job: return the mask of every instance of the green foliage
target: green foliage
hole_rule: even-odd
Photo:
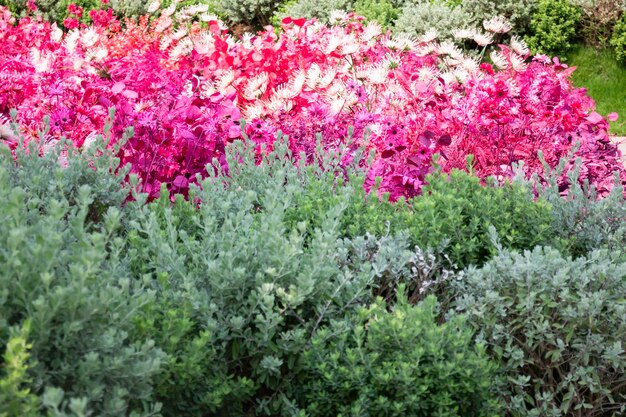
[[[0,369],[0,417],[11,417],[15,416],[28,417],[37,417],[38,413],[39,401],[38,397],[31,392],[28,386],[31,382],[27,375],[29,354],[28,351],[31,347],[27,342],[30,325],[29,321],[25,321],[20,329],[11,328],[9,339],[6,345],[6,350],[3,356],[4,360]]]
[[[611,39],[611,44],[615,50],[616,57],[622,64],[626,64],[626,14],[624,14],[614,27],[614,31],[613,35]]]
[[[296,18],[316,18],[324,22],[326,22],[330,16],[330,13],[334,10],[351,10],[354,6],[354,2],[351,0],[295,0],[286,2],[277,15],[280,17],[279,21],[284,17],[288,16]]]
[[[282,0],[222,0],[220,3],[225,15],[227,16],[229,20],[235,23],[240,23],[251,26],[252,28],[259,29],[272,23],[272,18],[274,14],[282,4]]]
[[[527,39],[529,47],[534,53],[553,54],[557,54],[569,50],[571,46],[570,42],[576,33],[576,27],[581,15],[581,11],[567,0],[539,0],[536,11],[531,18],[530,27],[530,35]]]
[[[482,186],[478,178],[471,173],[455,170],[450,175],[438,172],[427,177],[423,194],[407,203],[378,201],[374,193],[367,197],[360,186],[362,178],[350,178],[348,184],[355,184],[346,209],[341,221],[343,236],[355,237],[370,233],[376,236],[395,235],[402,231],[407,231],[412,245],[424,248],[440,249],[444,247],[452,262],[462,268],[472,264],[483,264],[496,252],[489,234],[489,227],[494,226],[505,248],[529,249],[538,244],[551,242],[554,237],[550,204],[543,199],[535,201],[529,188],[521,183]],[[331,204],[335,204],[338,196],[328,195],[328,184],[312,183],[305,186],[305,192],[295,195],[293,206],[287,209],[287,217],[292,225],[306,220],[314,227],[321,226],[321,216]]]
[[[192,192],[191,203],[180,198],[172,205],[167,194],[147,205],[135,203],[128,205],[129,229],[127,254],[135,275],[152,280],[158,297],[138,326],[172,357],[166,368],[166,375],[156,389],[168,415],[180,415],[181,410],[191,410],[191,415],[294,415],[299,411],[296,402],[301,384],[300,358],[303,350],[319,328],[372,301],[377,293],[394,299],[390,292],[401,282],[410,285],[413,299],[419,300],[421,287],[439,284],[439,271],[448,279],[451,275],[430,256],[412,249],[407,235],[376,238],[372,236],[344,238],[342,220],[358,183],[346,184],[332,169],[337,159],[326,158],[319,166],[294,165],[283,140],[261,165],[256,166],[253,147],[238,143],[229,148],[230,173],[228,177],[212,174]],[[297,199],[317,186],[327,198],[327,205],[315,212],[296,203]],[[315,222],[308,222],[307,215],[316,216]]]
[[[626,358],[623,345],[626,338],[626,262],[615,259],[622,249],[617,252],[595,251],[588,256],[575,259],[564,257],[554,248],[539,248],[521,253],[504,251],[481,269],[470,268],[463,280],[453,282],[456,287],[456,311],[466,314],[478,333],[478,341],[486,344],[493,357],[502,364],[503,378],[508,386],[503,392],[511,415],[558,417],[575,415],[596,416],[617,416],[626,413]]]
[[[304,386],[306,410],[310,416],[445,416],[492,416],[498,410],[498,403],[493,394],[495,365],[488,360],[484,347],[473,343],[471,328],[463,317],[458,316],[441,325],[437,324],[438,311],[435,297],[430,296],[416,306],[409,305],[401,287],[398,293],[398,301],[389,312],[385,303],[379,300],[370,307],[361,309],[355,317],[335,322],[317,332],[303,359],[308,379]]]
[[[462,6],[466,13],[471,15],[472,26],[477,26],[482,28],[483,21],[498,15],[504,16],[514,24],[513,31],[517,33],[527,33],[531,18],[534,13],[538,0],[462,0]]]
[[[164,355],[150,340],[133,339],[133,319],[140,308],[150,302],[153,296],[141,283],[131,279],[124,256],[124,240],[118,236],[121,217],[120,206],[126,194],[113,172],[119,168],[110,151],[98,151],[93,148],[80,151],[63,142],[40,157],[38,144],[32,142],[27,150],[19,147],[13,156],[5,146],[0,147],[0,276],[0,347],[5,350],[9,339],[8,328],[30,322],[29,342],[31,361],[29,372],[31,392],[41,397],[43,404],[53,416],[93,414],[103,416],[152,415],[158,411],[158,407],[143,405],[143,401],[149,399],[152,391],[152,377],[158,372]],[[96,158],[97,151],[105,154]]]
[[[354,4],[354,10],[357,14],[365,17],[369,21],[376,21],[381,25],[383,29],[390,28],[398,17],[399,11],[390,0],[356,0]]]
[[[580,161],[575,161],[573,166],[568,172],[568,178],[571,185],[566,196],[562,196],[559,190],[559,181],[566,166],[567,159],[563,159],[553,171],[544,163],[546,183],[539,191],[540,195],[551,203],[553,216],[552,228],[556,233],[563,245],[563,249],[573,256],[583,256],[597,249],[603,248],[612,251],[618,251],[626,246],[626,201],[624,197],[624,190],[616,176],[616,183],[609,195],[599,200],[596,190],[587,183],[580,185],[579,180]],[[623,257],[626,262],[626,252]]]

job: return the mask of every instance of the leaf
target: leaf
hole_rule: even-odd
[[[441,136],[438,141],[439,145],[444,146],[449,146],[452,142],[451,136],[447,134],[445,134]]]
[[[124,90],[125,86],[126,85],[122,82],[116,82],[111,88],[111,90],[114,95],[118,94]]]

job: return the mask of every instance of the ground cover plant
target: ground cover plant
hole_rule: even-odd
[[[474,170],[479,177],[511,178],[513,163],[523,161],[527,176],[543,170],[535,152],[541,149],[552,166],[577,142],[582,142],[578,155],[583,159],[582,178],[597,186],[601,196],[613,186],[612,171],[619,170],[624,180],[626,176],[615,146],[607,140],[608,121],[595,111],[593,101],[569,83],[571,68],[541,56],[528,61],[528,48],[519,40],[490,55],[498,69],[466,56],[450,43],[383,34],[376,24],[363,25],[356,17],[338,16],[334,27],[310,21],[288,21],[278,37],[272,30],[235,40],[218,20],[189,23],[187,13],[174,28],[174,8],[170,7],[153,20],[128,21],[122,27],[112,15],[103,13],[92,26],[64,32],[34,18],[17,21],[3,8],[1,27],[6,39],[1,72],[3,94],[0,110],[6,117],[10,108],[18,108],[22,127],[29,136],[41,125],[44,115],[51,114],[50,141],[64,134],[78,146],[88,143],[108,119],[108,106],[117,109],[112,135],[115,144],[127,126],[134,126],[135,136],[120,149],[119,158],[141,177],[143,190],[157,198],[162,182],[173,192],[184,192],[213,157],[223,160],[225,144],[244,135],[269,150],[279,130],[289,135],[292,151],[310,156],[320,133],[325,149],[346,145],[345,163],[359,145],[376,151],[367,186],[370,190],[376,176],[382,176],[381,192],[390,192],[392,200],[417,195],[429,170],[433,153],[441,152],[442,169],[465,168],[467,155],[474,154]],[[495,20],[492,30],[498,31],[503,22]],[[247,119],[243,134],[238,120]]]

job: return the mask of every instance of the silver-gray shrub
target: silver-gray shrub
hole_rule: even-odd
[[[464,280],[451,282],[456,295],[455,312],[467,314],[477,332],[477,340],[486,344],[493,357],[502,363],[502,395],[506,399],[510,415],[558,417],[573,416],[622,416],[626,411],[626,354],[624,350],[626,338],[626,261],[618,259],[623,253],[623,248],[613,252],[604,250],[594,251],[584,257],[574,258],[562,255],[558,250],[547,247],[539,247],[523,253],[503,251],[479,270],[470,266]]]
[[[411,247],[407,234],[395,236],[345,238],[341,219],[362,183],[362,175],[350,170],[344,172],[332,157],[326,157],[318,165],[306,166],[288,155],[284,140],[280,140],[263,164],[256,165],[254,147],[235,142],[228,150],[229,172],[227,176],[213,172],[192,191],[189,202],[179,198],[172,206],[167,195],[148,205],[132,205],[128,254],[135,275],[150,277],[158,291],[157,306],[175,306],[192,318],[197,333],[206,332],[212,336],[205,348],[216,352],[213,362],[227,367],[225,375],[214,375],[209,367],[193,366],[195,376],[187,377],[184,396],[192,399],[183,408],[197,408],[197,415],[296,415],[300,355],[318,329],[372,302],[376,295],[393,296],[395,287],[403,282],[410,286],[416,300],[421,298],[420,288],[430,285],[436,287],[453,275],[426,254]],[[311,214],[309,206],[293,206],[299,195],[313,190],[332,203],[325,207],[318,226],[312,226],[305,217],[291,227],[289,217],[296,210]],[[241,396],[224,392],[215,409],[207,409],[197,402],[206,387],[225,385],[228,381],[240,381],[253,388]],[[166,408],[172,399],[162,398]],[[345,182],[344,173],[352,181]]]
[[[510,20],[514,25],[513,31],[518,32],[525,33],[528,29],[532,15],[537,5],[537,0],[463,0],[462,5],[463,9],[472,16],[471,21],[474,26],[482,27],[482,22],[495,16],[501,15]]]
[[[29,366],[29,391],[40,398],[47,415],[58,417],[84,415],[115,416],[150,416],[158,412],[158,405],[149,403],[153,393],[153,379],[160,371],[166,355],[150,340],[134,338],[134,322],[141,308],[151,302],[154,296],[141,282],[133,279],[125,259],[124,240],[118,235],[122,225],[121,205],[129,193],[120,181],[128,171],[119,168],[119,161],[103,147],[80,150],[63,141],[54,147],[45,146],[46,137],[43,133],[40,143],[33,142],[26,148],[19,146],[13,153],[0,141],[0,352],[3,348],[11,329],[30,322],[27,344],[31,344]],[[21,144],[24,139],[14,130]]]
[[[395,23],[395,30],[412,34],[422,35],[430,29],[436,29],[440,39],[451,39],[454,31],[458,29],[465,28],[471,25],[473,21],[472,15],[462,6],[458,5],[450,5],[444,0],[417,0],[405,2]]]

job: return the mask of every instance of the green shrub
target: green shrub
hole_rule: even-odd
[[[282,0],[224,0],[219,3],[225,14],[231,22],[248,25],[255,29],[260,29],[265,26],[271,24],[273,15],[279,8],[282,3]]]
[[[159,408],[149,402],[152,392],[152,379],[159,371],[164,355],[151,341],[133,338],[134,320],[140,308],[150,302],[153,296],[141,283],[131,278],[124,256],[124,240],[118,235],[121,213],[119,207],[127,194],[113,173],[119,165],[108,150],[98,159],[94,148],[79,152],[68,143],[62,143],[40,157],[37,144],[31,142],[28,152],[19,147],[14,157],[5,146],[0,146],[0,256],[0,350],[7,349],[10,336],[9,328],[30,322],[28,341],[31,346],[28,376],[31,382],[27,387],[37,396],[53,416],[94,414],[100,416],[153,415]]]
[[[304,390],[307,416],[425,416],[492,416],[497,412],[498,403],[494,395],[493,377],[496,366],[488,360],[483,346],[472,342],[472,330],[463,317],[454,317],[442,325],[437,324],[438,311],[435,297],[430,296],[416,306],[409,305],[400,287],[397,304],[388,311],[385,303],[380,300],[370,307],[360,310],[356,316],[335,322],[319,331],[314,337],[304,357],[304,365],[307,375]]]
[[[503,391],[511,415],[536,416],[617,416],[626,413],[626,358],[623,345],[626,338],[626,263],[617,261],[618,252],[594,251],[589,256],[576,259],[564,257],[554,248],[539,248],[521,253],[504,251],[481,269],[470,268],[463,280],[453,282],[456,286],[456,311],[466,314],[478,333],[478,341],[486,344],[493,357],[502,363],[503,377],[509,387]]]
[[[342,236],[357,237],[369,233],[375,236],[395,235],[402,231],[407,231],[411,244],[422,248],[445,249],[452,262],[461,268],[474,264],[483,264],[496,252],[489,234],[489,227],[494,226],[505,248],[529,249],[538,244],[551,242],[556,234],[552,227],[551,205],[542,198],[535,201],[529,187],[520,182],[498,186],[492,184],[485,186],[471,173],[455,170],[450,175],[437,172],[427,177],[422,195],[407,203],[402,201],[393,203],[378,200],[373,192],[367,197],[362,187],[363,177],[354,176],[347,182],[351,190],[347,206],[341,220]],[[319,182],[310,183],[293,196],[293,204],[287,210],[287,219],[292,226],[305,220],[311,227],[320,227],[323,215],[332,204],[337,204],[339,196],[328,193],[330,178],[326,178],[327,183]]]
[[[356,0],[354,4],[354,11],[359,15],[365,17],[367,21],[377,21],[382,27],[384,29],[390,28],[398,17],[399,11],[390,0]]]
[[[614,32],[611,39],[611,44],[615,50],[617,60],[621,62],[622,64],[626,64],[626,12],[622,17],[617,23],[614,28]]]
[[[137,325],[146,336],[150,334],[171,357],[166,367],[166,375],[155,389],[167,415],[180,415],[182,410],[191,410],[190,415],[295,415],[299,410],[294,402],[299,393],[301,372],[299,365],[302,351],[319,328],[372,301],[377,293],[387,294],[397,283],[408,282],[418,300],[420,286],[437,280],[436,274],[442,269],[411,247],[407,236],[345,238],[341,222],[357,184],[348,185],[328,171],[333,164],[323,163],[327,168],[295,166],[282,138],[280,143],[263,164],[256,166],[253,147],[238,143],[229,148],[230,171],[228,176],[212,174],[192,191],[191,202],[178,198],[172,206],[168,194],[145,206],[141,201],[128,205],[128,259],[134,274],[152,281],[158,297]],[[307,183],[321,187],[329,202],[318,214],[317,223],[307,222],[308,208],[301,215],[295,198],[306,193]]]
[[[32,347],[27,341],[30,324],[26,320],[18,331],[16,328],[10,329],[10,334],[3,357],[3,362],[0,368],[0,417],[11,417],[15,416],[32,417],[37,417],[39,405],[39,398],[31,392],[29,386],[31,383],[27,374],[29,354],[28,350]]]
[[[533,53],[554,54],[565,52],[571,48],[570,42],[576,34],[576,30],[577,24],[581,16],[580,10],[571,4],[569,0],[539,0],[536,12],[532,16],[530,24],[530,31],[531,35],[527,38],[528,44]]]

